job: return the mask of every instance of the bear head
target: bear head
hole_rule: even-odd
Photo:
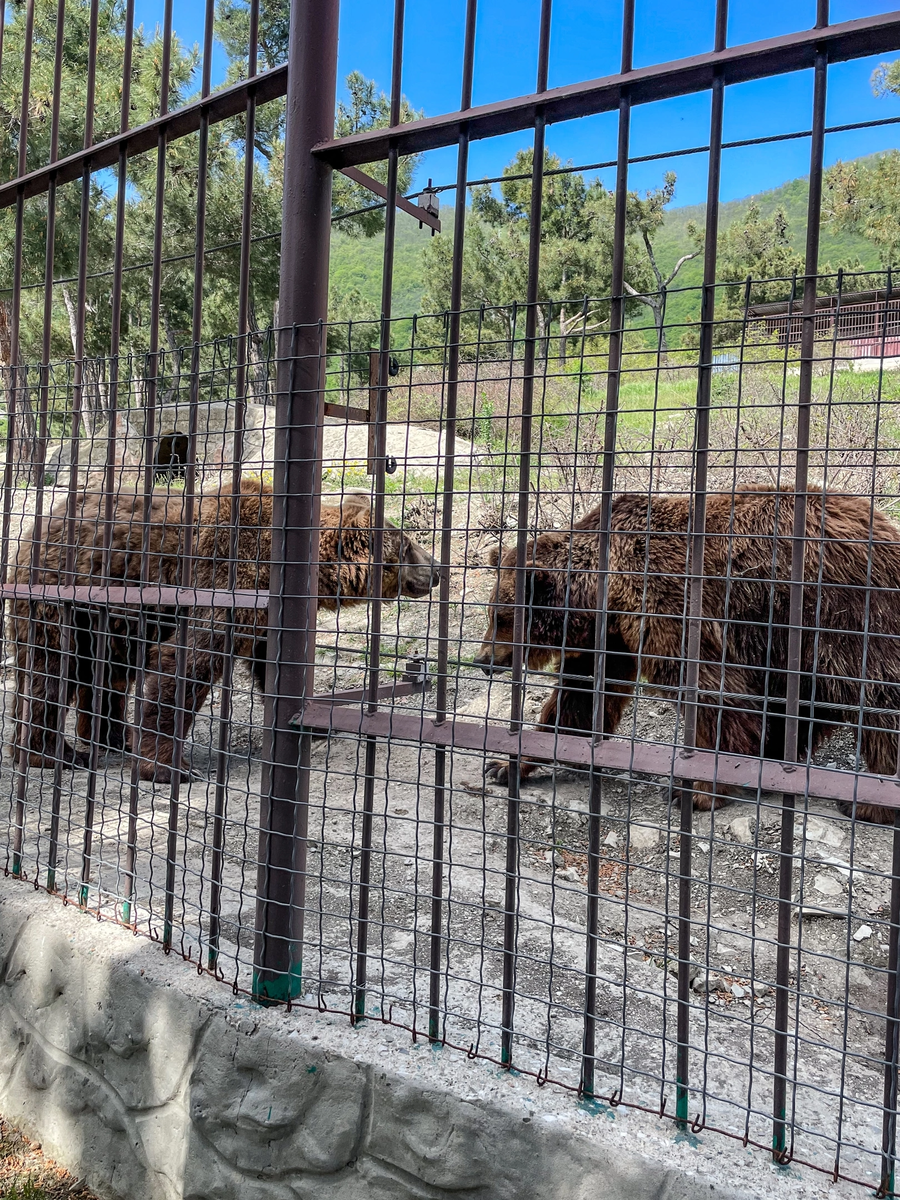
[[[528,543],[525,554],[523,600],[524,622],[521,636],[525,646],[524,663],[529,669],[540,670],[555,662],[563,649],[593,649],[596,613],[595,604],[596,573],[573,570],[560,535],[540,536],[535,543]],[[473,661],[487,673],[509,669],[512,665],[515,636],[517,555],[515,547],[502,551],[498,548],[488,558],[498,572],[489,603],[489,623],[480,649]]]
[[[321,512],[319,595],[320,607],[334,609],[340,604],[362,603],[372,595],[373,514],[368,495],[349,493],[342,496],[339,505],[323,505]],[[386,520],[383,542],[382,598],[395,599],[401,596],[417,598],[427,596],[440,580],[440,566],[428,551],[391,522]]]

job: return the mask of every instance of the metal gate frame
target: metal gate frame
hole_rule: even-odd
[[[457,144],[457,180],[447,362],[436,709],[433,719],[377,710],[381,601],[373,600],[367,703],[359,712],[314,698],[311,681],[314,629],[308,636],[308,684],[291,725],[301,731],[301,771],[295,796],[300,813],[308,803],[310,731],[331,730],[365,736],[367,746],[355,1012],[365,1014],[369,836],[365,826],[374,801],[376,739],[387,736],[430,744],[435,751],[430,1036],[439,1042],[439,996],[447,751],[458,746],[510,757],[504,912],[502,1063],[512,1066],[515,1002],[519,795],[518,763],[523,753],[591,768],[584,1032],[580,1093],[595,1097],[596,969],[599,899],[600,767],[679,776],[680,840],[678,919],[678,1008],[676,1118],[689,1125],[689,1060],[692,790],[693,780],[742,783],[784,792],[779,880],[772,1153],[777,1162],[788,1162],[789,959],[791,948],[791,869],[796,799],[805,793],[862,803],[863,797],[896,810],[885,1066],[885,1098],[881,1195],[893,1190],[900,1053],[900,778],[828,773],[798,762],[803,555],[808,481],[816,299],[828,64],[900,49],[900,12],[830,26],[828,0],[818,0],[814,29],[729,49],[726,43],[728,0],[717,0],[714,51],[688,59],[633,69],[635,0],[624,0],[621,71],[615,76],[547,90],[552,0],[542,0],[536,89],[532,95],[471,107],[477,0],[468,0],[460,110],[400,125],[405,0],[395,0],[390,128],[316,142],[312,119],[324,69],[333,74],[338,0],[294,4],[289,107],[306,115],[289,126],[288,154],[304,183],[286,189],[285,224],[313,217],[319,187],[321,223],[328,185],[320,171],[387,160],[388,178],[382,290],[381,397],[376,424],[376,526],[383,525],[385,461],[384,441],[398,159],[401,155]],[[542,734],[524,729],[525,562],[531,460],[543,171],[533,170],[525,322],[518,513],[516,607],[509,730],[456,720],[447,707],[449,632],[449,563],[459,367],[465,196],[470,141],[533,128],[534,164],[543,163],[547,124],[608,111],[618,111],[614,246],[602,487],[593,738]],[[799,380],[796,486],[793,527],[785,755],[781,763],[699,750],[696,745],[719,200],[725,86],[803,69],[815,70]],[[683,746],[670,750],[603,736],[605,604],[625,310],[624,268],[631,109],[636,105],[706,90],[712,93],[698,384],[695,423],[695,466],[689,538],[689,599]],[[265,967],[287,979],[295,964],[286,950],[301,934],[299,907],[280,910],[280,958],[272,941]],[[326,311],[315,303],[327,281],[327,262],[309,257],[320,269],[290,311],[290,321],[325,321]],[[312,519],[317,501],[288,492],[288,523]],[[313,66],[297,46],[301,30],[320,55]],[[294,841],[292,870],[303,879],[305,848]],[[273,742],[280,763],[286,734],[276,723]],[[269,802],[288,816],[286,793]],[[290,446],[311,452],[305,433]],[[376,597],[381,546],[375,543]]]

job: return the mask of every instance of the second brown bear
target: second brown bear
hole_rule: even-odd
[[[810,489],[807,502],[802,623],[800,756],[814,750],[835,727],[849,722],[859,726],[859,750],[871,772],[893,776],[898,766],[897,714],[900,709],[900,530],[866,498]],[[783,758],[794,492],[755,486],[708,497],[699,668],[698,747],[742,755]],[[657,695],[676,698],[684,685],[687,590],[689,497],[622,494],[612,504],[605,669],[604,732],[613,735],[640,675]],[[526,664],[533,670],[559,663],[560,681],[541,712],[539,729],[580,734],[592,730],[600,511],[597,507],[576,524],[571,534],[543,533],[526,548]],[[489,671],[508,667],[512,662],[516,555],[512,548],[499,558],[499,575],[491,600],[491,620],[476,662]],[[694,806],[708,809],[729,793],[726,787],[697,783]],[[858,804],[855,814],[865,820],[893,822],[893,810]],[[487,768],[497,779],[506,779],[507,763],[496,762]],[[521,774],[535,771],[537,762],[523,759]]]

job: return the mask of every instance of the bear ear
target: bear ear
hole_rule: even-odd
[[[340,500],[340,524],[343,526],[362,527],[370,524],[371,505],[370,498],[367,493],[345,493]]]
[[[342,494],[340,501],[340,508],[365,508],[367,509],[371,507],[371,498],[368,492],[356,491],[358,492],[347,492]]]
[[[489,566],[496,567],[499,565],[501,546],[498,544],[495,546],[491,547],[487,555],[487,561]]]

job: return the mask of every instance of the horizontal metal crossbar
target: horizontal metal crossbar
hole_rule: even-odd
[[[591,738],[534,731],[513,732],[503,726],[456,720],[439,723],[421,714],[384,710],[369,715],[357,709],[340,708],[317,696],[292,721],[293,726],[428,743],[432,746],[485,752],[502,758],[522,756],[584,768],[591,767],[644,773],[823,798],[900,808],[900,779],[837,771],[702,750],[688,751],[674,746],[650,745],[614,737],[592,745]]]
[[[241,81],[194,102],[184,105],[135,128],[114,136],[0,186],[0,208],[11,207],[20,197],[27,198],[45,193],[54,180],[58,186],[80,178],[86,166],[93,172],[116,164],[122,151],[129,158],[154,149],[161,134],[168,142],[199,130],[204,115],[214,125],[237,115],[245,110],[248,98],[253,97],[261,104],[285,96],[287,88],[287,65],[282,65]]]
[[[549,124],[616,109],[625,88],[633,106],[710,89],[716,74],[728,85],[813,68],[817,51],[824,50],[832,63],[900,49],[900,10],[889,13],[751,43],[532,94],[320,143],[313,151],[336,169],[385,159],[391,147],[406,155],[457,144],[462,135],[477,140],[532,128],[539,115]]]
[[[18,599],[103,605],[146,605],[170,607],[205,607],[266,609],[269,603],[269,591],[189,588],[191,587],[162,587],[154,585],[116,586],[86,586],[7,584],[0,586],[0,600]]]

